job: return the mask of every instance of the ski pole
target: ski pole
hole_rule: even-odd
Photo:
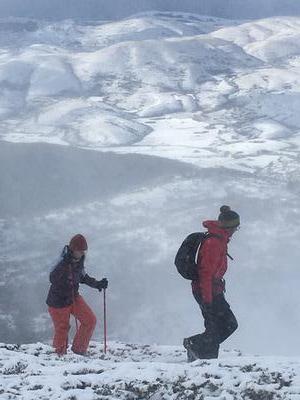
[[[103,297],[104,319],[104,352],[106,355],[107,349],[107,326],[106,309],[106,289],[104,289],[103,293]]]

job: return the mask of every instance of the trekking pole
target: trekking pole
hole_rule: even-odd
[[[107,326],[106,309],[106,289],[104,289],[103,293],[103,297],[104,319],[104,352],[106,355],[107,349]]]

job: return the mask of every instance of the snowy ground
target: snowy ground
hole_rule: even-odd
[[[300,358],[256,357],[243,356],[239,351],[223,352],[220,359],[207,361],[199,360],[188,365],[182,348],[172,346],[136,345],[117,343],[110,343],[108,353],[104,355],[102,345],[94,341],[90,348],[88,357],[77,356],[70,352],[62,358],[56,356],[50,346],[40,343],[28,345],[0,345],[0,392],[2,400],[10,400],[22,398],[22,400],[44,400],[48,399],[81,400],[107,399],[146,400],[204,400],[300,400]]]

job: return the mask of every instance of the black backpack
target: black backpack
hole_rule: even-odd
[[[203,243],[205,239],[209,237],[216,236],[208,233],[209,232],[195,232],[187,236],[180,247],[176,255],[175,260],[175,265],[178,271],[182,276],[184,278],[190,280],[197,280],[198,278],[196,259],[196,256],[200,247]]]

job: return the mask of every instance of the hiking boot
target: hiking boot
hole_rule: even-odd
[[[72,352],[78,355],[85,356],[86,354],[86,352],[82,352],[78,351],[73,348],[71,348]]]
[[[190,338],[184,338],[183,343],[184,348],[187,350],[187,360],[188,362],[192,362],[198,359],[199,358],[197,353],[193,348],[193,344]]]
[[[213,341],[209,338],[202,334],[183,339],[183,346],[186,348],[187,352],[188,361],[191,362],[197,359],[214,359],[218,358],[219,349],[219,345]]]

